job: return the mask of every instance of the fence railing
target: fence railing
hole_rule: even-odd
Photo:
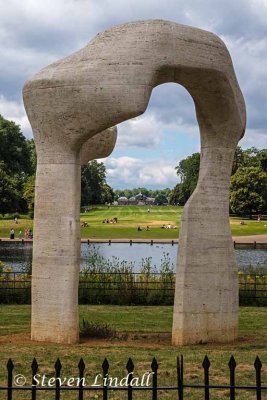
[[[122,304],[164,304],[168,305],[173,303],[175,287],[175,273],[164,273],[104,272],[88,271],[85,273],[81,272],[80,276],[79,291],[79,301],[83,304],[97,304],[101,303]],[[21,272],[4,272],[0,274],[0,302],[30,303],[31,276]],[[239,290],[240,304],[247,305],[255,303],[255,305],[267,305],[267,275],[239,273]]]
[[[267,395],[267,385],[262,383],[262,362],[257,355],[254,364],[255,376],[254,381],[243,385],[237,383],[236,374],[236,363],[235,359],[232,355],[228,364],[229,372],[228,374],[229,384],[222,384],[212,383],[210,377],[210,370],[211,364],[209,359],[206,355],[202,364],[203,374],[201,382],[193,383],[188,379],[184,379],[185,373],[184,360],[181,356],[177,358],[176,369],[176,380],[175,385],[158,385],[160,366],[155,357],[151,362],[150,369],[143,374],[135,374],[135,366],[131,357],[127,360],[125,376],[121,378],[110,374],[110,366],[108,360],[105,358],[102,364],[102,373],[96,374],[90,383],[87,378],[85,361],[81,358],[77,367],[77,376],[67,377],[62,375],[62,365],[59,359],[55,362],[54,369],[54,374],[50,374],[48,378],[41,370],[36,359],[34,358],[31,365],[31,371],[28,378],[16,370],[16,366],[10,358],[7,363],[7,371],[6,384],[0,384],[0,389],[1,399],[11,400],[15,398],[18,399],[18,392],[29,392],[27,399],[35,400],[44,398],[44,392],[52,393],[53,397],[49,396],[50,399],[60,400],[63,393],[69,392],[72,398],[84,400],[88,392],[96,392],[96,398],[106,400],[114,398],[114,392],[121,392],[121,399],[126,399],[131,400],[136,397],[134,392],[143,392],[141,399],[150,399],[154,400],[174,397],[183,400],[186,395],[190,392],[190,398],[193,398],[209,400],[214,392],[222,390],[228,392],[227,399],[234,400],[241,391],[249,396],[254,395],[255,400],[263,400],[263,394]],[[197,397],[193,396],[197,391]],[[75,398],[72,393],[76,394]],[[250,399],[253,397],[245,397]]]

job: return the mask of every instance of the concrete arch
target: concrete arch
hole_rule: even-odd
[[[79,256],[79,229],[78,220],[80,151],[83,144],[97,133],[128,119],[142,114],[146,109],[153,87],[166,82],[176,82],[185,87],[194,100],[201,138],[201,162],[198,186],[184,209],[180,239],[179,273],[176,285],[173,330],[173,343],[177,345],[197,342],[233,340],[237,334],[238,301],[237,296],[237,276],[228,219],[229,180],[235,148],[245,129],[245,104],[236,79],[230,56],[223,42],[214,34],[198,29],[163,20],[150,20],[119,25],[99,34],[83,49],[43,69],[25,84],[23,92],[26,110],[33,129],[38,156],[35,221],[35,239],[33,255],[33,284],[32,339],[71,343],[78,340],[77,287],[77,268]],[[50,285],[51,279],[58,284],[58,293],[64,293],[59,298]],[[63,208],[59,199],[64,199],[67,192],[71,193]],[[56,216],[60,216],[59,225],[53,222]],[[46,221],[45,229],[40,221]],[[63,275],[66,281],[59,281]]]

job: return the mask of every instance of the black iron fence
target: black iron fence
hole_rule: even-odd
[[[206,355],[202,364],[202,379],[197,383],[192,383],[189,378],[185,379],[185,370],[183,356],[179,356],[176,362],[176,381],[172,386],[159,384],[159,377],[160,366],[156,359],[153,359],[149,370],[142,375],[135,373],[135,365],[130,357],[127,363],[124,377],[117,377],[110,373],[109,361],[105,358],[100,373],[96,374],[92,381],[88,382],[85,361],[81,358],[78,364],[76,377],[62,376],[62,364],[58,358],[54,366],[54,373],[48,377],[43,373],[34,357],[31,366],[31,371],[28,378],[19,372],[10,358],[7,363],[7,371],[6,384],[0,383],[0,391],[1,399],[6,400],[19,399],[18,394],[24,392],[23,398],[34,400],[46,398],[45,393],[49,393],[49,399],[60,400],[68,391],[71,399],[83,400],[89,391],[95,393],[95,398],[106,400],[115,398],[113,393],[120,392],[119,399],[133,400],[139,391],[138,398],[154,400],[176,398],[180,400],[186,399],[210,400],[214,394],[223,391],[223,396],[231,400],[237,399],[242,391],[245,396],[241,398],[262,400],[267,393],[267,384],[262,382],[262,362],[257,356],[254,363],[255,381],[241,385],[236,378],[236,361],[232,355],[228,364],[228,384],[220,384],[211,382],[210,373],[211,362]]]
[[[79,300],[80,304],[112,304],[173,305],[175,286],[175,273],[162,273],[102,272],[88,271],[80,274],[79,295]],[[31,302],[31,276],[27,274],[19,272],[4,272],[0,274],[0,303],[18,303],[22,304]],[[241,305],[260,305],[267,306],[267,275],[239,273],[239,296]]]

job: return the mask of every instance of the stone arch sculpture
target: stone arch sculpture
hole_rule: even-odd
[[[198,29],[163,20],[149,20],[119,25],[100,33],[83,49],[43,69],[25,84],[23,91],[25,106],[34,134],[38,157],[34,235],[33,263],[32,338],[36,340],[71,343],[78,341],[78,312],[77,307],[79,244],[80,155],[83,144],[99,132],[145,112],[153,88],[162,83],[175,82],[184,86],[193,97],[201,138],[201,164],[197,187],[184,208],[179,243],[180,248],[177,270],[172,339],[174,345],[212,341],[231,341],[237,337],[238,307],[238,288],[236,264],[228,219],[229,183],[235,148],[245,129],[245,105],[234,71],[230,56],[223,42],[214,34]]]

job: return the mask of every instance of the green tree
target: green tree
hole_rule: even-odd
[[[180,183],[178,183],[171,192],[169,196],[169,203],[173,205],[184,205],[188,199],[187,196],[188,195],[184,193],[182,184]]]
[[[101,191],[101,203],[103,204],[108,203],[112,203],[115,199],[115,195],[113,190],[108,184],[104,183],[102,186]]]
[[[124,190],[116,189],[114,192],[116,200],[117,199],[120,197],[125,196],[125,194]]]
[[[106,169],[104,163],[93,160],[86,165],[82,167],[81,178],[81,205],[83,206],[91,204],[102,204],[106,202],[110,202],[114,195],[112,189],[107,185],[106,180]]]
[[[0,202],[0,208],[2,213],[13,212],[17,211],[19,212],[27,210],[27,204],[23,196],[24,185],[30,175],[31,176],[35,171],[35,165],[33,157],[34,149],[34,145],[33,140],[27,140],[22,133],[19,126],[12,121],[8,121],[0,115],[0,158],[1,168],[0,191],[1,195]]]
[[[237,169],[236,173],[232,176],[231,180],[230,191],[230,204],[231,210],[235,213],[239,215],[247,215],[247,214],[251,217],[252,213],[265,212],[267,211],[267,173],[259,167],[249,166],[251,167],[241,167]]]
[[[27,203],[28,208],[28,212],[29,210],[31,214],[33,214],[34,208],[35,187],[35,175],[31,175],[27,180],[24,185],[23,193],[23,197]]]
[[[262,170],[267,171],[267,149],[258,150],[257,148],[253,147],[244,150],[239,146],[238,146],[235,152],[232,171],[232,175],[236,174],[237,169],[241,167],[260,167]]]
[[[5,165],[1,160],[0,165],[0,213],[3,215],[7,213],[10,213],[21,210],[22,203],[20,193],[18,189],[18,177],[15,175],[11,176],[11,175],[7,173]]]
[[[166,195],[162,192],[161,192],[157,194],[155,198],[155,202],[157,205],[161,205],[166,204],[168,203],[168,199]]]
[[[6,167],[6,170],[13,174],[16,173],[19,175],[24,175],[28,176],[34,173],[31,160],[31,151],[26,139],[23,135],[20,129],[19,125],[15,124],[15,122],[6,120],[0,114],[0,161],[3,161]]]
[[[30,153],[30,157],[31,171],[32,171],[31,175],[35,175],[37,164],[37,157],[35,145],[34,139],[27,139],[26,143]]]
[[[178,183],[172,192],[169,196],[171,204],[177,204],[184,205],[191,195],[195,188],[197,184],[199,172],[200,162],[200,153],[193,153],[192,155],[180,161],[177,167],[175,168],[178,176],[180,179],[180,183]]]

